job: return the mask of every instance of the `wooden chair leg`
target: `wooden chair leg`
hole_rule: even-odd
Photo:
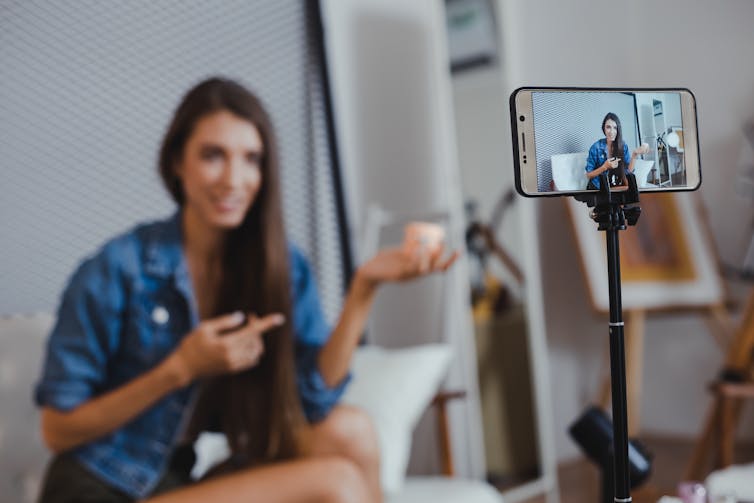
[[[736,416],[735,411],[737,399],[731,397],[723,396],[720,398],[721,404],[721,416],[719,422],[719,454],[716,468],[723,468],[733,464],[734,456],[734,444]]]
[[[751,367],[754,362],[754,288],[747,301],[747,304],[743,312],[744,316],[728,347],[728,353],[726,359],[726,368],[739,371],[744,375],[751,371]]]
[[[641,403],[643,368],[644,335],[646,315],[644,310],[633,310],[628,312],[626,330],[626,381],[628,414],[628,433],[630,437],[638,436],[640,429]]]
[[[720,446],[722,467],[728,466],[734,463],[735,457],[735,448],[736,434],[744,403],[744,399],[739,396],[726,396],[726,404],[723,408],[724,415],[721,421],[723,423],[724,435],[720,439]]]
[[[453,476],[455,472],[450,441],[449,423],[447,415],[447,410],[445,406],[443,406],[438,409],[438,432],[440,443],[440,447],[442,454],[442,474],[449,476]]]
[[[709,408],[702,432],[695,445],[689,462],[686,469],[685,480],[700,480],[704,474],[706,462],[709,459],[710,451],[713,447],[718,428],[718,424],[720,417],[720,405],[718,397],[715,395]]]
[[[455,473],[450,437],[449,423],[447,409],[447,401],[454,399],[466,397],[465,391],[441,391],[435,397],[432,403],[436,408],[438,431],[438,439],[440,450],[442,469],[443,475],[449,476],[453,476]]]

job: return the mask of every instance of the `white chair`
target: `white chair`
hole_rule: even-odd
[[[445,407],[448,400],[461,397],[465,393],[437,392],[447,372],[452,353],[449,344],[425,344],[395,349],[387,349],[369,345],[357,348],[352,367],[352,380],[343,398],[344,403],[361,408],[372,418],[377,432],[381,454],[381,483],[387,503],[502,503],[503,499],[498,491],[485,482],[453,476],[453,462]],[[438,407],[438,443],[443,469],[443,475],[406,475],[411,447],[412,434],[424,410],[431,406]],[[230,452],[223,434],[204,432],[195,445],[198,459],[192,475],[199,477],[214,464],[226,458]]]
[[[554,189],[558,191],[586,190],[588,182],[585,169],[587,152],[578,152],[576,153],[559,154],[551,156],[552,177],[554,184]]]
[[[43,444],[39,430],[39,413],[33,402],[33,386],[38,378],[45,340],[54,319],[49,313],[31,316],[0,317],[0,468],[0,501],[33,503],[36,499],[43,471],[49,455]]]
[[[362,407],[374,417],[384,453],[383,486],[388,489],[385,500],[389,503],[456,503],[503,503],[500,494],[483,481],[446,476],[405,476],[412,432],[421,414],[433,400],[447,371],[452,355],[449,346],[433,344],[392,350],[366,346],[358,350],[353,367],[354,378],[344,399],[348,403]],[[50,456],[43,445],[39,432],[39,414],[32,401],[33,386],[38,378],[45,341],[53,322],[53,317],[47,313],[31,316],[0,317],[0,447],[0,501],[30,503],[35,502],[45,465]],[[212,458],[222,459],[227,450],[226,441],[208,437],[196,444],[200,461],[211,463]],[[437,406],[444,407],[444,400],[435,399]]]
[[[648,160],[636,159],[634,162],[634,174],[636,178],[637,182],[638,188],[655,187],[657,185],[652,184],[647,181],[650,171],[654,164],[654,161]]]
[[[502,503],[502,497],[493,487],[482,481],[461,478],[453,475],[453,462],[445,407],[448,400],[462,396],[463,393],[438,393],[453,356],[450,344],[424,344],[416,346],[388,349],[366,345],[357,350],[352,367],[353,379],[343,399],[345,403],[360,407],[372,417],[378,434],[382,456],[381,477],[387,503]],[[438,443],[443,469],[443,475],[429,476],[406,475],[411,447],[411,436],[424,410],[431,405],[437,406],[438,430]]]
[[[577,153],[559,154],[551,156],[552,175],[555,190],[561,191],[578,190],[585,190],[588,183],[585,171],[587,152],[579,152]],[[654,187],[656,186],[646,181],[650,171],[654,164],[654,161],[648,160],[636,159],[634,162],[634,173],[639,188]]]

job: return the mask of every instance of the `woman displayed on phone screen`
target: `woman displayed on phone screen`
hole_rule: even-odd
[[[602,122],[602,131],[605,137],[596,141],[590,148],[587,157],[585,169],[588,180],[587,190],[600,190],[600,174],[606,173],[608,181],[611,187],[626,186],[626,170],[633,172],[635,159],[641,154],[646,152],[646,148],[642,146],[634,150],[629,157],[628,145],[623,140],[621,124],[617,115],[611,112],[605,115]]]

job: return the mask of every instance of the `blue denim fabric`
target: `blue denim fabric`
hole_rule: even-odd
[[[607,150],[607,140],[604,137],[593,144],[590,148],[587,158],[585,169],[587,173],[592,171],[601,166],[608,159]],[[623,141],[623,154],[622,158],[623,162],[623,166],[627,167],[630,163],[630,159],[629,150],[627,144]],[[600,189],[600,181],[599,177],[596,177],[591,180],[597,188]]]
[[[181,338],[199,323],[195,298],[182,248],[180,212],[169,220],[143,225],[109,242],[94,256],[84,261],[73,275],[63,294],[56,322],[48,341],[42,376],[34,391],[37,405],[68,411],[92,398],[117,388],[154,367],[176,348]],[[173,448],[183,435],[198,388],[191,385],[166,396],[117,431],[75,449],[72,453],[86,468],[106,482],[136,498],[143,498],[149,494],[162,476]],[[341,397],[350,376],[333,388],[327,386],[317,368],[317,354],[331,333],[321,311],[315,280],[303,255],[292,245],[289,250],[293,299],[293,325],[296,342],[297,381],[304,411],[311,422],[323,418]]]

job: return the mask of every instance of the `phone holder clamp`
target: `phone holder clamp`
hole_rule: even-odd
[[[637,206],[630,206],[639,203],[639,194],[635,176],[631,172],[626,172],[627,188],[617,191],[611,190],[605,174],[600,174],[600,190],[573,195],[577,201],[586,203],[588,207],[593,208],[590,217],[599,224],[598,230],[625,230],[627,225],[631,226],[636,224],[641,213],[641,208]]]

